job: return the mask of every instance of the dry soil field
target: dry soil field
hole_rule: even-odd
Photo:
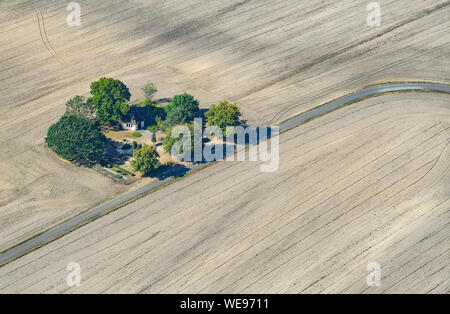
[[[448,292],[450,180],[450,110],[447,94],[407,93],[381,96],[341,109],[281,135],[281,165],[277,173],[260,173],[258,163],[240,162],[224,162],[209,167],[81,228],[58,240],[0,269],[0,292],[233,292],[311,293],[317,292]],[[69,288],[66,284],[68,262],[80,262],[82,274],[81,287]],[[382,272],[381,287],[368,287],[366,265],[370,262],[380,263]]]
[[[242,1],[202,0],[152,0],[118,1],[79,0],[82,12],[81,27],[70,28],[66,23],[68,1],[56,0],[0,1],[0,170],[0,252],[47,228],[122,192],[121,188],[99,174],[64,163],[45,148],[44,139],[47,128],[63,114],[65,101],[76,94],[88,95],[90,82],[104,76],[120,78],[130,87],[135,99],[141,97],[138,89],[147,80],[155,81],[160,91],[158,97],[168,97],[187,91],[197,96],[204,107],[225,98],[239,103],[247,121],[258,123],[277,122],[328,100],[373,83],[396,80],[423,80],[450,83],[450,57],[449,29],[450,0],[382,0],[382,25],[378,28],[369,28],[366,23],[368,1],[246,0]]]

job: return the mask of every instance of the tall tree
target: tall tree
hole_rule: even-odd
[[[102,125],[111,125],[115,123],[128,113],[129,107],[128,102],[131,97],[129,90],[125,84],[118,80],[110,78],[101,78],[100,80],[92,83],[91,86],[91,93],[92,97],[88,99],[88,103],[94,105],[97,109],[97,118]]]
[[[64,115],[59,120],[48,129],[47,136],[45,140],[50,148],[51,148],[62,158],[76,163],[82,165],[86,165],[88,166],[100,162],[103,157],[103,152],[106,146],[107,141],[105,136],[100,131],[98,127],[93,121],[74,115]]]
[[[143,85],[142,90],[144,93],[146,100],[151,103],[153,100],[153,98],[157,91],[158,91],[154,83],[150,82],[148,82],[144,87]]]
[[[246,123],[246,121],[240,120],[241,114],[239,106],[235,104],[230,104],[228,101],[224,100],[217,105],[212,105],[210,109],[205,113],[207,120],[207,124],[210,126],[216,126],[220,127],[225,134],[227,125],[232,127],[241,125]]]

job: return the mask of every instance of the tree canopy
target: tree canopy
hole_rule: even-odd
[[[199,102],[190,94],[185,93],[183,94],[174,96],[170,104],[166,107],[167,117],[167,122],[166,122],[169,127],[174,125],[188,123],[192,121],[198,115],[199,111]]]
[[[131,161],[131,165],[135,171],[141,171],[147,173],[158,168],[160,164],[158,157],[159,157],[158,153],[154,147],[146,144],[144,144],[141,148],[133,151],[134,160]]]
[[[207,124],[210,126],[216,126],[220,127],[225,135],[227,126],[232,126],[232,127],[241,125],[246,123],[244,122],[246,121],[240,120],[241,114],[239,106],[235,104],[230,104],[228,101],[224,100],[217,105],[212,105],[210,109],[205,113],[207,120]]]
[[[76,96],[66,102],[66,110],[65,115],[73,115],[85,118],[91,120],[95,120],[96,114],[96,107],[92,103],[88,103],[86,102],[84,97],[80,96]]]
[[[127,103],[131,97],[129,90],[125,84],[118,80],[110,78],[101,78],[100,80],[92,83],[91,86],[91,93],[92,97],[88,99],[88,103],[94,105],[97,110],[97,118],[102,125],[111,125],[115,123],[128,113],[129,107]]]
[[[100,162],[103,156],[103,151],[106,146],[107,141],[105,136],[100,131],[98,127],[94,122],[75,115],[65,115],[48,129],[46,140],[47,144],[51,148],[61,157],[67,160],[72,161],[81,165],[86,165],[88,166]]]

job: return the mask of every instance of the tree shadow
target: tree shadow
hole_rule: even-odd
[[[198,118],[202,118],[203,120],[203,127],[206,123],[206,115],[205,117],[206,112],[210,109],[199,109],[198,115],[197,113]]]
[[[244,142],[239,143],[239,144],[244,145],[254,145],[258,144],[262,141],[269,140],[272,136],[272,130],[270,127],[248,126],[247,129],[251,130],[253,136],[252,136],[248,133],[243,133],[244,137]],[[228,141],[228,137],[224,136],[224,139],[227,139],[226,143],[229,144],[238,144],[238,143],[239,135],[237,134],[233,134],[231,141]]]
[[[161,98],[157,100],[154,100],[153,103],[155,104],[159,104],[157,105],[161,104],[170,103],[172,100],[172,98]]]
[[[123,144],[123,143],[109,139],[107,139],[107,146],[104,151],[106,159],[106,163],[111,165],[112,164],[122,165],[126,163],[130,158],[132,158],[133,154],[132,150],[120,150],[120,148]]]
[[[223,143],[215,143],[207,144],[209,143],[204,143],[203,147],[208,146],[209,153],[215,156],[215,160],[224,160],[243,150],[248,158],[249,151],[245,148],[257,145],[259,145],[261,142],[269,140],[273,136],[272,132],[272,128],[268,127],[248,126],[246,130],[250,130],[250,133],[245,132],[240,135],[233,133],[231,137],[229,138],[225,136]],[[212,161],[210,157],[207,161],[203,160],[202,162]]]

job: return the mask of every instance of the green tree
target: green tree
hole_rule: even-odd
[[[170,104],[166,108],[167,116],[167,120],[166,122],[169,127],[179,124],[189,123],[198,115],[199,111],[199,103],[192,95],[185,93],[184,94],[175,96],[172,100]]]
[[[164,108],[164,107],[155,104],[145,99],[139,102],[140,106],[145,108],[148,112],[148,114],[145,121],[145,125],[148,127],[154,126],[156,127],[158,122],[158,118],[160,120],[164,120],[166,117],[166,112]]]
[[[232,127],[241,125],[247,122],[243,120],[240,120],[241,114],[239,106],[235,104],[230,104],[228,101],[224,100],[217,105],[212,105],[210,109],[205,113],[207,120],[207,124],[210,126],[216,126],[220,127],[225,135],[227,126],[232,126]]]
[[[153,100],[154,95],[156,94],[158,90],[157,89],[154,83],[150,82],[148,82],[145,86],[141,88],[144,94],[147,101],[151,103]]]
[[[91,86],[91,95],[93,96],[88,99],[88,103],[96,107],[97,111],[97,118],[101,125],[111,125],[115,123],[128,113],[129,107],[127,101],[129,101],[131,97],[129,90],[121,81],[110,78],[101,78],[100,80],[92,83]]]
[[[159,156],[155,148],[152,146],[145,144],[139,149],[134,150],[133,155],[135,159],[131,161],[131,165],[135,171],[141,171],[146,174],[153,170],[157,169],[159,167],[160,163],[158,158]]]
[[[153,105],[145,107],[149,110],[149,118],[146,122],[147,125],[154,125],[159,129],[160,129],[162,125],[162,121],[166,118],[166,112],[163,107],[156,105]]]
[[[163,148],[166,152],[170,154],[173,146],[177,141],[181,139],[181,136],[177,138],[173,138],[171,135],[172,131],[172,128],[170,128],[166,130],[166,136],[163,141]]]
[[[68,101],[67,100],[66,106],[66,110],[65,115],[73,115],[85,118],[91,120],[95,120],[96,112],[96,107],[92,103],[88,103],[86,102],[84,97],[80,96],[76,96]]]
[[[54,124],[48,129],[47,136],[45,140],[50,148],[51,148],[61,157],[81,165],[85,165],[89,166],[102,161],[103,156],[103,152],[106,146],[107,140],[105,136],[100,131],[97,125],[93,122],[84,118],[73,115],[64,115],[59,121]]]

